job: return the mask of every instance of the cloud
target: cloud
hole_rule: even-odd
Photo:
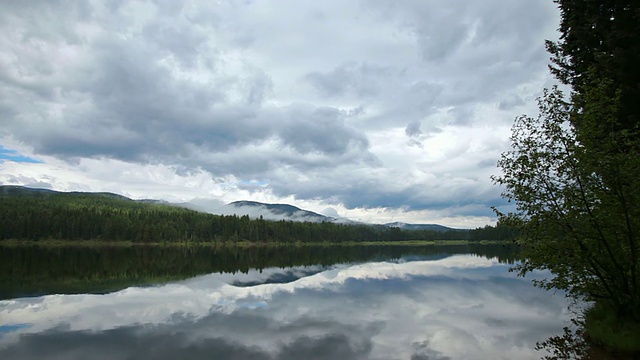
[[[305,76],[305,80],[309,82],[321,95],[332,98],[350,95],[360,98],[369,98],[374,97],[379,94],[386,85],[385,80],[393,78],[398,75],[393,73],[397,70],[390,67],[385,67],[365,63],[359,64],[347,63],[341,65],[326,73],[316,72],[312,72]]]
[[[168,1],[65,4],[56,7],[47,2],[3,2],[0,11],[0,140],[8,147],[44,160],[41,172],[51,174],[50,188],[64,188],[69,182],[53,175],[82,163],[101,162],[103,167],[118,161],[143,172],[150,167],[162,167],[178,175],[200,174],[229,183],[224,196],[237,200],[249,190],[252,199],[275,198],[277,203],[287,199],[311,205],[314,212],[329,206],[372,217],[380,209],[388,218],[393,210],[421,211],[438,216],[413,222],[434,222],[458,211],[459,222],[483,224],[492,220],[485,209],[501,203],[498,190],[489,191],[491,170],[479,165],[496,159],[507,148],[508,126],[521,112],[533,112],[536,96],[551,82],[543,40],[557,37],[558,14],[553,3],[489,1],[474,2],[376,1],[346,4],[336,1],[309,4],[294,2],[199,3],[177,4]],[[138,192],[114,173],[107,176],[95,167],[75,171],[97,190],[116,188],[128,193]],[[25,165],[10,172],[12,179],[26,178],[33,168]],[[470,142],[469,134],[478,134],[472,141],[483,146],[447,152],[458,144]],[[164,194],[176,190],[172,184],[157,183],[156,190]],[[259,181],[266,185],[248,189],[232,182]],[[144,197],[157,197],[150,191]]]
[[[175,23],[167,23],[167,19],[160,18],[144,25],[140,31],[135,28],[137,24],[123,22],[121,31],[132,31],[132,38],[110,37],[109,28],[101,29],[78,48],[76,58],[63,65],[55,61],[56,55],[50,58],[46,73],[52,72],[53,84],[39,84],[43,91],[31,92],[32,100],[44,106],[29,113],[23,110],[21,118],[29,123],[48,118],[50,109],[45,103],[57,103],[61,108],[55,116],[57,123],[37,121],[40,127],[26,131],[13,127],[13,135],[33,144],[37,152],[66,157],[106,157],[135,162],[157,161],[182,164],[197,151],[205,153],[223,153],[232,149],[262,142],[274,136],[283,144],[302,154],[314,151],[338,156],[352,143],[361,151],[367,152],[366,138],[354,129],[345,126],[338,111],[326,107],[302,106],[261,108],[262,103],[271,86],[271,81],[265,73],[242,60],[224,65],[205,31],[183,19]],[[7,107],[20,107],[22,102],[15,97],[4,100]],[[31,70],[34,77],[44,77],[43,71],[34,66]],[[14,45],[19,60],[28,48],[18,47]],[[236,66],[241,73],[226,76],[227,71]],[[61,86],[62,93],[49,91],[51,86]],[[30,90],[20,83],[12,87],[24,91]],[[69,72],[69,78],[59,79],[64,72]],[[6,73],[17,65],[11,62]],[[64,9],[59,9],[60,15],[64,18]],[[260,117],[257,110],[264,110]]]
[[[422,134],[420,127],[421,126],[419,122],[410,122],[405,129],[405,134],[410,137],[416,137]]]
[[[336,209],[329,207],[321,211],[320,213],[326,216],[337,218],[341,217],[340,216]]]

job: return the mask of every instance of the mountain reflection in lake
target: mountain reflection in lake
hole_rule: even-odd
[[[0,301],[0,358],[5,359],[398,359],[532,359],[541,357],[533,348],[535,343],[561,331],[568,321],[564,296],[534,288],[528,279],[517,278],[498,259],[471,255],[453,255],[433,257],[405,257],[389,261],[377,260],[363,263],[272,268],[235,274],[211,274],[153,287],[133,287],[103,295],[51,295]]]

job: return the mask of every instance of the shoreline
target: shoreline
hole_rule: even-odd
[[[27,246],[50,247],[142,247],[148,246],[153,247],[236,247],[240,248],[257,247],[277,247],[300,246],[415,246],[452,245],[470,245],[507,244],[509,241],[489,240],[476,241],[462,240],[413,240],[391,241],[347,242],[257,242],[241,241],[235,242],[229,241],[223,242],[219,241],[203,242],[148,242],[144,243],[129,241],[80,240],[49,239],[41,240],[24,240],[11,239],[0,241],[0,247],[23,247]]]

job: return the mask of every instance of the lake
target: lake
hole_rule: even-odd
[[[141,247],[87,248],[0,247],[0,296],[0,359],[412,359],[538,359],[543,355],[533,349],[536,342],[561,333],[570,316],[564,296],[532,287],[530,277],[522,279],[507,271],[515,259],[514,250],[498,245],[488,246],[467,245],[463,246],[381,246],[254,248]],[[534,277],[541,278],[549,275],[539,271]]]

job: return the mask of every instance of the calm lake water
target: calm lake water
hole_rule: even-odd
[[[190,248],[0,248],[0,262],[3,272],[0,288],[0,359],[412,359],[537,359],[543,355],[533,349],[535,343],[560,332],[568,323],[567,301],[562,294],[555,294],[532,287],[530,278],[522,279],[507,271],[515,258],[511,250],[500,246],[408,247],[322,247],[238,249]]]

